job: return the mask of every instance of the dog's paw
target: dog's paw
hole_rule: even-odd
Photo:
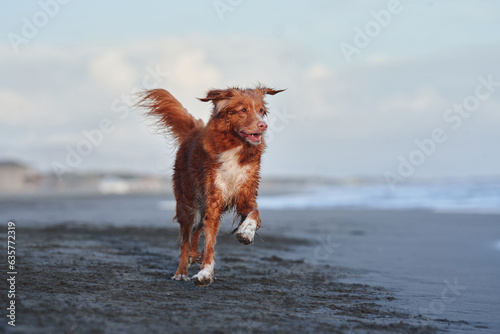
[[[237,239],[241,244],[246,245],[252,244],[254,240],[255,230],[256,232],[257,223],[255,220],[251,219],[245,219],[240,225],[237,230],[235,234]]]
[[[171,279],[177,281],[190,281],[190,279],[187,274],[178,274],[174,275]]]
[[[200,287],[203,286],[208,286],[213,280],[213,266],[205,266],[205,268],[201,270],[195,275],[192,278],[194,284]]]
[[[253,243],[254,237],[252,234],[243,232],[241,233],[236,233],[236,239],[243,245],[249,245]]]

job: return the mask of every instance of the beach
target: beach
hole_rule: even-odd
[[[282,332],[354,333],[497,333],[500,329],[500,281],[500,232],[499,215],[440,213],[423,210],[267,209],[261,212],[263,224],[253,245],[242,247],[231,233],[233,226],[229,214],[222,223],[216,247],[215,281],[208,287],[198,288],[191,282],[171,281],[178,259],[178,225],[172,222],[173,212],[161,208],[162,195],[134,196],[86,196],[62,198],[5,198],[0,200],[1,218],[6,230],[9,219],[16,223],[16,327],[9,326],[6,317],[0,325],[0,331],[10,333],[172,333],[191,332],[224,333]],[[7,305],[7,291],[0,296],[2,304]],[[194,264],[189,274],[194,275],[200,266]],[[5,281],[8,269],[4,266],[1,277]]]

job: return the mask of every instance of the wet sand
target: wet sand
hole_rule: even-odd
[[[436,331],[434,327],[427,325],[413,325],[419,321],[391,306],[394,296],[383,288],[359,284],[340,283],[340,278],[356,274],[347,268],[311,265],[299,259],[285,259],[297,246],[306,247],[311,243],[302,239],[266,236],[264,242],[258,240],[253,246],[240,246],[232,235],[220,235],[217,247],[216,281],[208,287],[198,288],[191,282],[177,282],[169,280],[177,264],[176,231],[172,229],[104,228],[60,225],[48,228],[28,228],[19,233],[18,244],[22,251],[18,257],[17,312],[18,317],[15,328],[8,328],[4,322],[2,327],[12,333],[166,333],[199,332],[217,333],[288,332],[412,332],[419,333]],[[190,274],[194,274],[197,268],[192,268]]]
[[[497,272],[496,266],[490,270],[490,261],[479,267],[470,266],[475,272],[470,281],[464,273],[450,271],[438,272],[433,267],[454,266],[445,258],[440,258],[440,252],[448,248],[448,253],[463,260],[455,265],[463,267],[476,261],[474,257],[463,259],[462,254],[471,254],[471,248],[457,254],[464,241],[479,242],[483,236],[500,237],[495,217],[452,215],[412,212],[318,210],[314,211],[263,211],[263,225],[253,245],[241,246],[230,233],[232,226],[227,220],[223,223],[216,247],[215,283],[199,289],[191,282],[170,281],[178,262],[178,226],[167,219],[170,213],[160,212],[164,226],[121,226],[108,221],[64,221],[43,225],[17,223],[17,263],[16,327],[8,326],[5,319],[0,325],[0,333],[175,333],[188,332],[213,333],[306,332],[329,333],[419,333],[462,332],[493,333],[497,329],[494,324],[474,318],[467,307],[495,318],[498,308],[486,308],[497,303],[493,294],[497,287],[479,278],[495,279]],[[439,299],[445,286],[443,278],[458,284],[458,296],[448,295],[446,300]],[[482,231],[480,237],[466,231],[450,235],[442,232],[473,225],[475,231]],[[424,271],[430,275],[434,270],[437,281],[415,274]],[[443,312],[428,312],[440,303],[446,308]],[[486,304],[478,305],[475,297],[483,293]],[[6,293],[1,293],[1,303],[7,305]],[[189,275],[195,274],[200,265],[193,265]],[[6,266],[2,270],[2,280],[6,279]],[[479,274],[476,269],[485,267],[485,271]],[[473,282],[485,285],[476,288]]]

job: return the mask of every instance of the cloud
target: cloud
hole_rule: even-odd
[[[208,87],[220,81],[220,73],[218,69],[207,61],[205,52],[201,49],[197,49],[185,54],[180,54],[174,61],[172,68],[173,79],[178,82],[183,86],[187,88]]]
[[[305,73],[305,77],[309,80],[319,80],[329,78],[331,74],[330,72],[331,72],[329,68],[323,64],[319,63],[316,63],[309,67]]]
[[[48,96],[41,94],[28,94],[24,92],[7,88],[0,88],[0,122],[8,126],[31,129],[45,125],[48,119],[51,119],[53,125],[61,124],[65,121],[59,117],[53,117],[57,114],[51,100]]]
[[[95,58],[90,60],[89,69],[90,67],[90,74],[93,80],[101,87],[109,89],[113,92],[120,92],[129,89],[134,83],[137,76],[136,71],[124,58],[124,54],[118,50],[106,50],[97,55]]]
[[[435,111],[446,107],[448,102],[439,95],[433,87],[425,86],[427,87],[422,87],[412,94],[402,94],[394,96],[389,96],[389,98],[383,101],[378,106],[379,113],[388,113],[392,114],[404,111],[408,111],[419,116],[423,114],[431,112],[434,113]]]
[[[382,53],[368,61],[348,66],[335,66],[327,58],[310,52],[309,48],[272,38],[207,37],[200,34],[183,38],[169,38],[123,45],[68,49],[32,46],[31,52],[14,57],[0,50],[0,70],[7,75],[0,78],[0,132],[3,137],[9,135],[9,152],[18,152],[37,157],[37,167],[48,169],[52,161],[64,161],[66,147],[85,139],[83,132],[98,128],[101,119],[109,118],[116,127],[86,159],[80,168],[112,168],[131,165],[135,170],[162,171],[172,162],[172,147],[160,136],[151,134],[144,119],[124,102],[132,90],[144,86],[144,79],[153,68],[165,74],[158,86],[168,89],[197,117],[208,119],[210,105],[197,100],[207,89],[234,85],[251,86],[259,82],[278,88],[287,88],[286,92],[268,98],[272,114],[279,116],[275,126],[281,130],[275,132],[266,157],[264,173],[324,174],[336,176],[373,174],[380,175],[397,161],[397,157],[412,147],[415,138],[420,138],[442,123],[442,114],[446,108],[474,92],[478,76],[493,73],[495,79],[500,81],[500,74],[494,71],[500,52],[499,48],[450,51],[425,57],[395,58]],[[466,147],[477,147],[476,157],[491,152],[484,140],[500,142],[496,129],[499,119],[494,109],[499,105],[500,87],[474,116],[468,120],[469,131],[488,134],[473,137]],[[490,163],[487,168],[481,167],[481,159],[470,163],[465,152],[462,157],[445,151],[440,157],[454,157],[440,166],[429,165],[427,173],[435,175],[452,169],[458,172],[499,170],[500,166]],[[130,112],[123,118],[113,112],[113,106],[119,106]],[[32,138],[20,147],[15,139]],[[284,109],[292,118],[283,118]]]
[[[29,120],[29,113],[34,110],[34,105],[30,102],[25,99],[21,94],[15,91],[7,89],[2,89],[4,90],[0,90],[0,121],[8,125],[18,125],[24,123]]]

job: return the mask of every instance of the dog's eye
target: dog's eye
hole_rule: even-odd
[[[246,109],[244,107],[241,111],[244,113],[246,113]]]
[[[260,112],[261,114],[265,112],[264,111],[263,109],[260,109]]]

